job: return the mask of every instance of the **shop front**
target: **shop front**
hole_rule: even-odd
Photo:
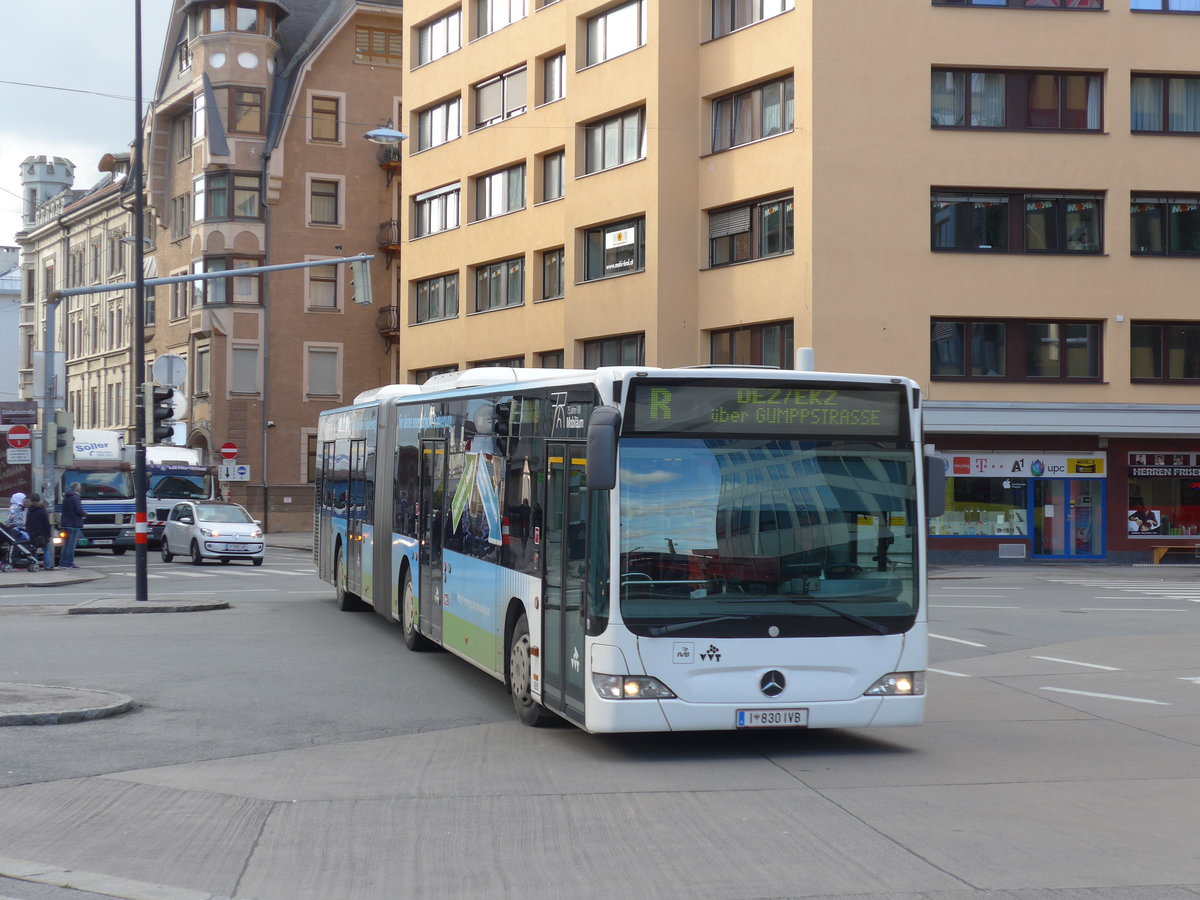
[[[929,521],[930,550],[933,560],[945,554],[1011,559],[1100,559],[1105,556],[1106,488],[1106,453],[1100,452],[982,451],[955,451],[938,449],[947,473],[945,514]]]

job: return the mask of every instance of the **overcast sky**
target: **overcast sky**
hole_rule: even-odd
[[[0,245],[15,245],[15,233],[21,228],[21,163],[26,157],[40,155],[64,157],[76,165],[74,188],[87,189],[102,177],[97,167],[104,153],[128,151],[135,135],[134,60],[135,0],[56,0],[40,3],[4,3],[4,51],[0,56]],[[173,0],[141,0],[143,101],[151,101]]]

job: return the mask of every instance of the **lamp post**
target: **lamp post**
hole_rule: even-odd
[[[393,120],[389,117],[385,125],[377,127],[366,132],[361,136],[366,140],[372,143],[386,147],[398,148],[400,143],[409,137],[404,133],[395,129],[393,125]],[[399,381],[399,351],[389,363],[394,369],[392,376],[392,381]],[[388,180],[388,185],[390,189],[392,175],[389,171]],[[394,198],[389,198],[393,206],[395,208]],[[398,214],[394,217],[398,219]]]
[[[133,297],[133,384],[142,384],[145,380],[145,312],[144,308],[145,272],[143,169],[141,20],[141,0],[135,0],[134,56],[135,76],[135,134],[133,163],[134,185],[134,252],[135,286]],[[147,557],[148,539],[146,449],[145,421],[139,410],[135,410],[135,459],[134,482],[135,504],[135,601],[148,601]]]

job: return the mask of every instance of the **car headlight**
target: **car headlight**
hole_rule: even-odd
[[[593,683],[600,696],[606,699],[670,699],[676,696],[668,687],[656,678],[648,676],[622,675],[612,675],[593,673]]]
[[[910,696],[923,695],[925,691],[925,672],[920,670],[915,672],[904,672],[890,673],[877,680],[864,694],[864,696]]]
[[[214,529],[201,527],[199,530],[202,535],[206,537],[218,537],[220,532]]]
[[[262,539],[262,534],[261,530],[256,529],[248,535],[252,538],[258,539]]]

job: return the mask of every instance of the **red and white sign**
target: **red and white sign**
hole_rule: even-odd
[[[236,459],[238,455],[238,447],[235,443],[228,441],[221,445],[220,452],[223,459],[228,460]]]
[[[24,425],[11,425],[7,433],[7,439],[9,447],[20,449],[29,447],[31,443],[31,434],[29,428]]]

